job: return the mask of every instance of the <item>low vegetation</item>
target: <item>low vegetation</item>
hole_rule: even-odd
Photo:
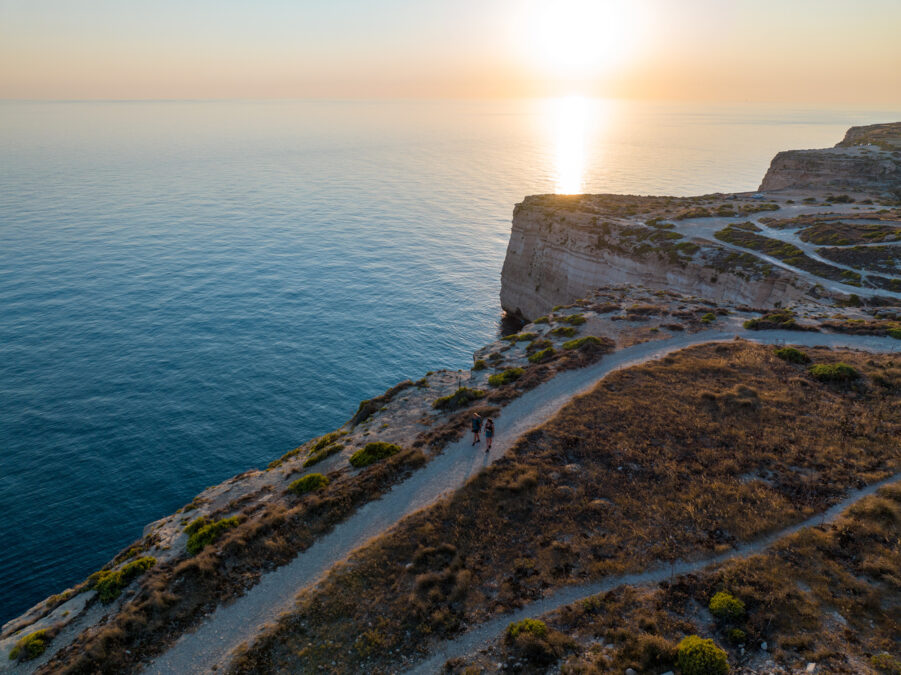
[[[726,675],[729,671],[729,665],[726,652],[720,648],[710,639],[703,639],[696,635],[691,635],[684,638],[679,644],[677,650],[678,665],[683,675]]]
[[[401,448],[394,444],[383,442],[372,442],[366,444],[363,448],[352,454],[349,460],[352,466],[359,468],[368,466],[378,461],[385,459],[401,452]]]
[[[531,363],[543,363],[553,358],[556,353],[553,347],[549,347],[538,351],[537,351],[528,356],[528,361]]]
[[[743,323],[744,328],[751,330],[771,330],[775,329],[782,330],[811,331],[818,331],[816,327],[798,323],[794,314],[788,310],[780,310],[765,314],[761,317],[748,320]]]
[[[581,349],[590,346],[602,346],[604,343],[598,337],[592,336],[583,337],[568,341],[563,344],[563,349],[570,350]]]
[[[345,446],[340,443],[333,443],[315,451],[311,452],[302,465],[304,468],[308,468],[318,463],[333,455],[341,452]]]
[[[515,381],[521,377],[525,372],[523,368],[516,367],[505,369],[503,372],[490,375],[488,381],[489,385],[494,386],[502,386]]]
[[[294,481],[290,484],[288,489],[296,495],[301,496],[314,491],[323,489],[329,485],[330,481],[327,477],[319,473],[311,473],[300,478]]]
[[[817,379],[824,382],[849,382],[861,377],[856,369],[845,363],[840,362],[831,364],[817,364],[810,367],[809,371],[812,376]]]
[[[573,327],[569,326],[560,326],[555,328],[550,331],[552,335],[566,337],[572,337],[576,335],[577,329]]]
[[[537,337],[537,333],[529,332],[525,332],[516,334],[508,335],[502,338],[502,339],[513,343],[525,341],[531,341]]]
[[[9,659],[17,661],[26,661],[36,658],[44,653],[53,636],[49,630],[46,629],[33,632],[18,640],[9,653]]]
[[[433,403],[432,407],[439,410],[452,411],[468,406],[473,402],[484,397],[485,393],[484,391],[467,387],[460,387],[452,394],[436,399]]]
[[[610,374],[593,392],[573,400],[551,421],[525,435],[507,454],[445,500],[411,516],[330,573],[317,588],[300,596],[296,610],[237,658],[235,672],[249,673],[261,668],[277,670],[367,672],[396,670],[401,657],[422,655],[433,643],[547,594],[551,589],[682,559],[712,555],[812,515],[840,499],[847,489],[894,474],[901,466],[897,437],[901,434],[901,390],[873,387],[850,391],[821,383],[773,354],[773,348],[737,341],[691,348],[654,362]],[[653,615],[641,626],[625,619],[635,602],[618,595],[615,607],[607,603],[590,614],[616,644],[615,666],[607,663],[602,672],[623,672],[626,666],[657,673],[674,668],[678,641],[699,631],[686,616],[670,620]],[[747,615],[738,622],[722,620],[722,631],[743,630],[750,640],[766,634],[766,624],[758,622],[758,611],[770,609],[738,579],[729,577],[701,584],[685,611],[704,610],[717,592],[726,591],[745,604]],[[809,353],[816,363],[840,360],[855,367],[867,381],[893,367],[892,357],[812,348]],[[541,658],[566,658],[572,648],[549,626]],[[355,639],[376,625],[380,640],[361,651]],[[504,647],[525,659],[519,645]],[[717,641],[720,648],[730,643],[725,633]],[[874,569],[889,569],[892,565],[874,562]]]
[[[98,594],[101,603],[107,604],[118,598],[124,588],[132,581],[155,565],[157,559],[147,556],[127,563],[117,570],[101,570],[95,573],[89,578]]]
[[[785,347],[774,350],[775,355],[779,358],[790,363],[801,364],[808,364],[811,360],[807,354],[800,350],[793,347]]]
[[[186,545],[187,552],[191,555],[195,555],[208,546],[219,540],[225,532],[236,527],[240,524],[241,520],[238,516],[232,516],[203,524],[195,529],[189,531],[190,536]]]

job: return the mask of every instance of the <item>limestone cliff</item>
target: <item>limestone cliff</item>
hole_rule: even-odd
[[[760,187],[762,191],[796,189],[849,190],[901,195],[901,123],[895,123],[850,128],[844,139],[833,148],[812,150],[794,150],[781,152],[776,155]]]

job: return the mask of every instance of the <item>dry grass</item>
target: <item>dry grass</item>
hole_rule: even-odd
[[[289,562],[300,552],[363,504],[375,498],[425,462],[426,456],[419,450],[406,450],[353,475],[336,471],[328,475],[330,483],[322,489],[302,497],[286,494],[285,499],[272,504],[228,532],[213,546],[208,546],[194,557],[157,565],[145,574],[135,597],[107,621],[85,632],[38,671],[42,673],[122,673],[136,671],[142,659],[158,653],[225,600],[239,596],[256,583],[263,572]]]
[[[341,672],[386,672],[397,667],[399,659],[426,649],[432,638],[444,639],[477,622],[541,596],[547,589],[649,566],[663,560],[704,556],[802,519],[839,500],[845,490],[886,476],[901,468],[899,390],[872,384],[870,377],[892,370],[891,357],[810,348],[813,363],[848,362],[865,376],[850,387],[820,384],[801,367],[780,361],[769,347],[738,342],[692,348],[661,360],[610,375],[593,393],[574,400],[553,420],[523,437],[507,456],[469,482],[451,498],[414,515],[331,574],[316,591],[302,595],[297,610],[238,659],[236,672],[314,671]],[[424,551],[442,548],[449,553],[420,565]]]
[[[758,667],[765,657],[794,672],[802,672],[810,661],[818,664],[817,672],[858,674],[888,672],[877,666],[898,661],[901,645],[901,487],[898,483],[861,502],[828,527],[810,528],[779,542],[768,551],[693,575],[684,575],[654,587],[623,587],[583,600],[543,618],[549,630],[578,637],[560,671],[579,674],[621,673],[630,666],[640,671],[662,672],[676,665],[671,649],[683,636],[695,633],[712,638],[727,651],[733,667]],[[711,599],[725,590],[735,594],[745,604],[746,612],[738,618],[717,618],[706,609]],[[476,656],[456,661],[448,672],[461,673],[485,659],[495,662],[519,657],[506,640],[499,639],[487,657]],[[539,664],[528,664],[523,673],[545,672]],[[757,649],[763,641],[768,642],[768,654]],[[603,650],[593,646],[599,639],[609,646]]]

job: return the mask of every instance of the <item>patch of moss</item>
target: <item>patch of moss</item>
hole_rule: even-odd
[[[475,371],[481,371],[487,369],[487,364],[484,359],[480,359],[475,361],[472,370]]]
[[[537,333],[527,332],[522,333],[514,334],[503,337],[502,339],[508,341],[512,343],[524,341],[530,341],[537,337]]]
[[[399,453],[402,449],[397,445],[384,442],[371,442],[356,452],[352,454],[349,460],[351,465],[357,468],[368,466],[378,461]]]
[[[311,453],[307,459],[303,462],[303,467],[307,468],[316,464],[331,456],[340,452],[344,449],[345,445],[338,443],[334,443],[315,452]]]
[[[301,496],[312,491],[323,489],[328,486],[330,482],[328,478],[322,474],[318,473],[312,473],[295,480],[290,484],[288,489],[296,495]]]
[[[575,326],[585,324],[586,320],[583,314],[574,314],[562,317],[561,317],[560,321]]]
[[[241,520],[236,516],[226,518],[211,522],[198,529],[189,537],[186,548],[190,555],[195,555],[205,548],[206,546],[216,542],[225,532],[238,526]]]
[[[701,317],[701,322],[707,324],[714,322],[716,319],[716,315],[708,312]]]

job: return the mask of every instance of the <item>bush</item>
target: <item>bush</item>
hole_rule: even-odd
[[[775,350],[775,356],[790,363],[801,364],[808,364],[811,360],[807,354],[793,347],[786,347]]]
[[[603,342],[598,338],[594,336],[588,336],[579,338],[565,342],[563,345],[564,349],[569,350],[580,349],[587,346],[603,346]]]
[[[526,349],[526,352],[530,354],[530,353],[551,347],[553,343],[549,340],[545,339],[536,339],[529,344]]]
[[[488,383],[492,386],[501,386],[517,380],[523,375],[525,369],[516,367],[507,369],[502,372],[491,375],[488,379]]]
[[[502,339],[511,342],[530,341],[537,337],[537,333],[521,333],[517,334],[514,334],[503,337]]]
[[[715,594],[710,601],[709,606],[710,611],[718,618],[730,621],[735,621],[741,619],[745,614],[745,605],[741,600],[724,591],[720,591]]]
[[[582,314],[572,314],[574,315],[565,316],[560,318],[560,322],[568,323],[574,326],[581,325],[587,322],[585,318]]]
[[[901,328],[892,328],[887,331],[887,334],[891,337],[895,339],[901,340]]]
[[[25,636],[18,641],[9,653],[9,659],[23,661],[33,659],[43,654],[51,638],[47,630],[39,630]]]
[[[730,671],[726,652],[718,647],[711,639],[703,639],[696,635],[692,635],[684,638],[678,645],[678,665],[684,675],[725,675]]]
[[[329,479],[321,473],[312,473],[295,480],[290,484],[288,489],[296,495],[301,496],[312,491],[322,489],[329,485]]]
[[[449,410],[455,410],[467,406],[472,402],[485,397],[485,392],[483,391],[466,387],[461,387],[453,394],[439,398],[434,401],[432,406],[434,409]]]
[[[509,624],[506,633],[511,640],[514,640],[522,634],[527,633],[543,639],[548,633],[547,625],[541,620],[527,618],[520,621]]]
[[[701,317],[701,322],[708,324],[714,322],[716,319],[716,315],[708,312]]]
[[[475,361],[472,370],[475,371],[481,371],[487,369],[487,365],[486,360],[480,359]]]
[[[189,536],[192,535],[205,526],[210,524],[210,520],[204,516],[200,516],[192,521],[186,526],[184,530]]]
[[[569,337],[573,337],[576,333],[576,329],[572,327],[566,326],[561,326],[550,330],[551,334],[559,336]]]
[[[543,316],[536,319],[531,323],[535,324],[549,324],[549,319],[547,316]]]
[[[849,382],[859,378],[859,373],[851,366],[842,362],[833,364],[820,364],[812,366],[808,369],[809,373],[816,379],[825,382]]]
[[[142,557],[128,563],[118,570],[102,570],[91,575],[93,587],[98,593],[99,600],[106,605],[116,599],[131,581],[145,572],[156,564],[156,559],[152,557]]]
[[[730,643],[734,645],[741,645],[745,643],[747,637],[745,631],[741,629],[737,628],[733,628],[728,631],[727,636]]]
[[[368,444],[363,448],[352,454],[349,460],[352,466],[359,468],[368,466],[380,460],[396,454],[402,450],[398,445],[382,442],[373,442]]]
[[[310,454],[308,458],[304,461],[303,466],[305,468],[312,466],[337,453],[342,451],[345,446],[339,443],[335,443]]]
[[[556,351],[551,347],[539,351],[532,354],[528,357],[529,362],[534,363],[541,363],[548,360],[553,357]]]
[[[190,555],[195,555],[208,545],[214,543],[228,530],[238,526],[240,522],[237,516],[231,517],[208,523],[194,532],[189,538],[186,546],[187,550]]]
[[[874,655],[870,659],[870,663],[876,671],[883,675],[901,675],[901,661],[886,652]]]

